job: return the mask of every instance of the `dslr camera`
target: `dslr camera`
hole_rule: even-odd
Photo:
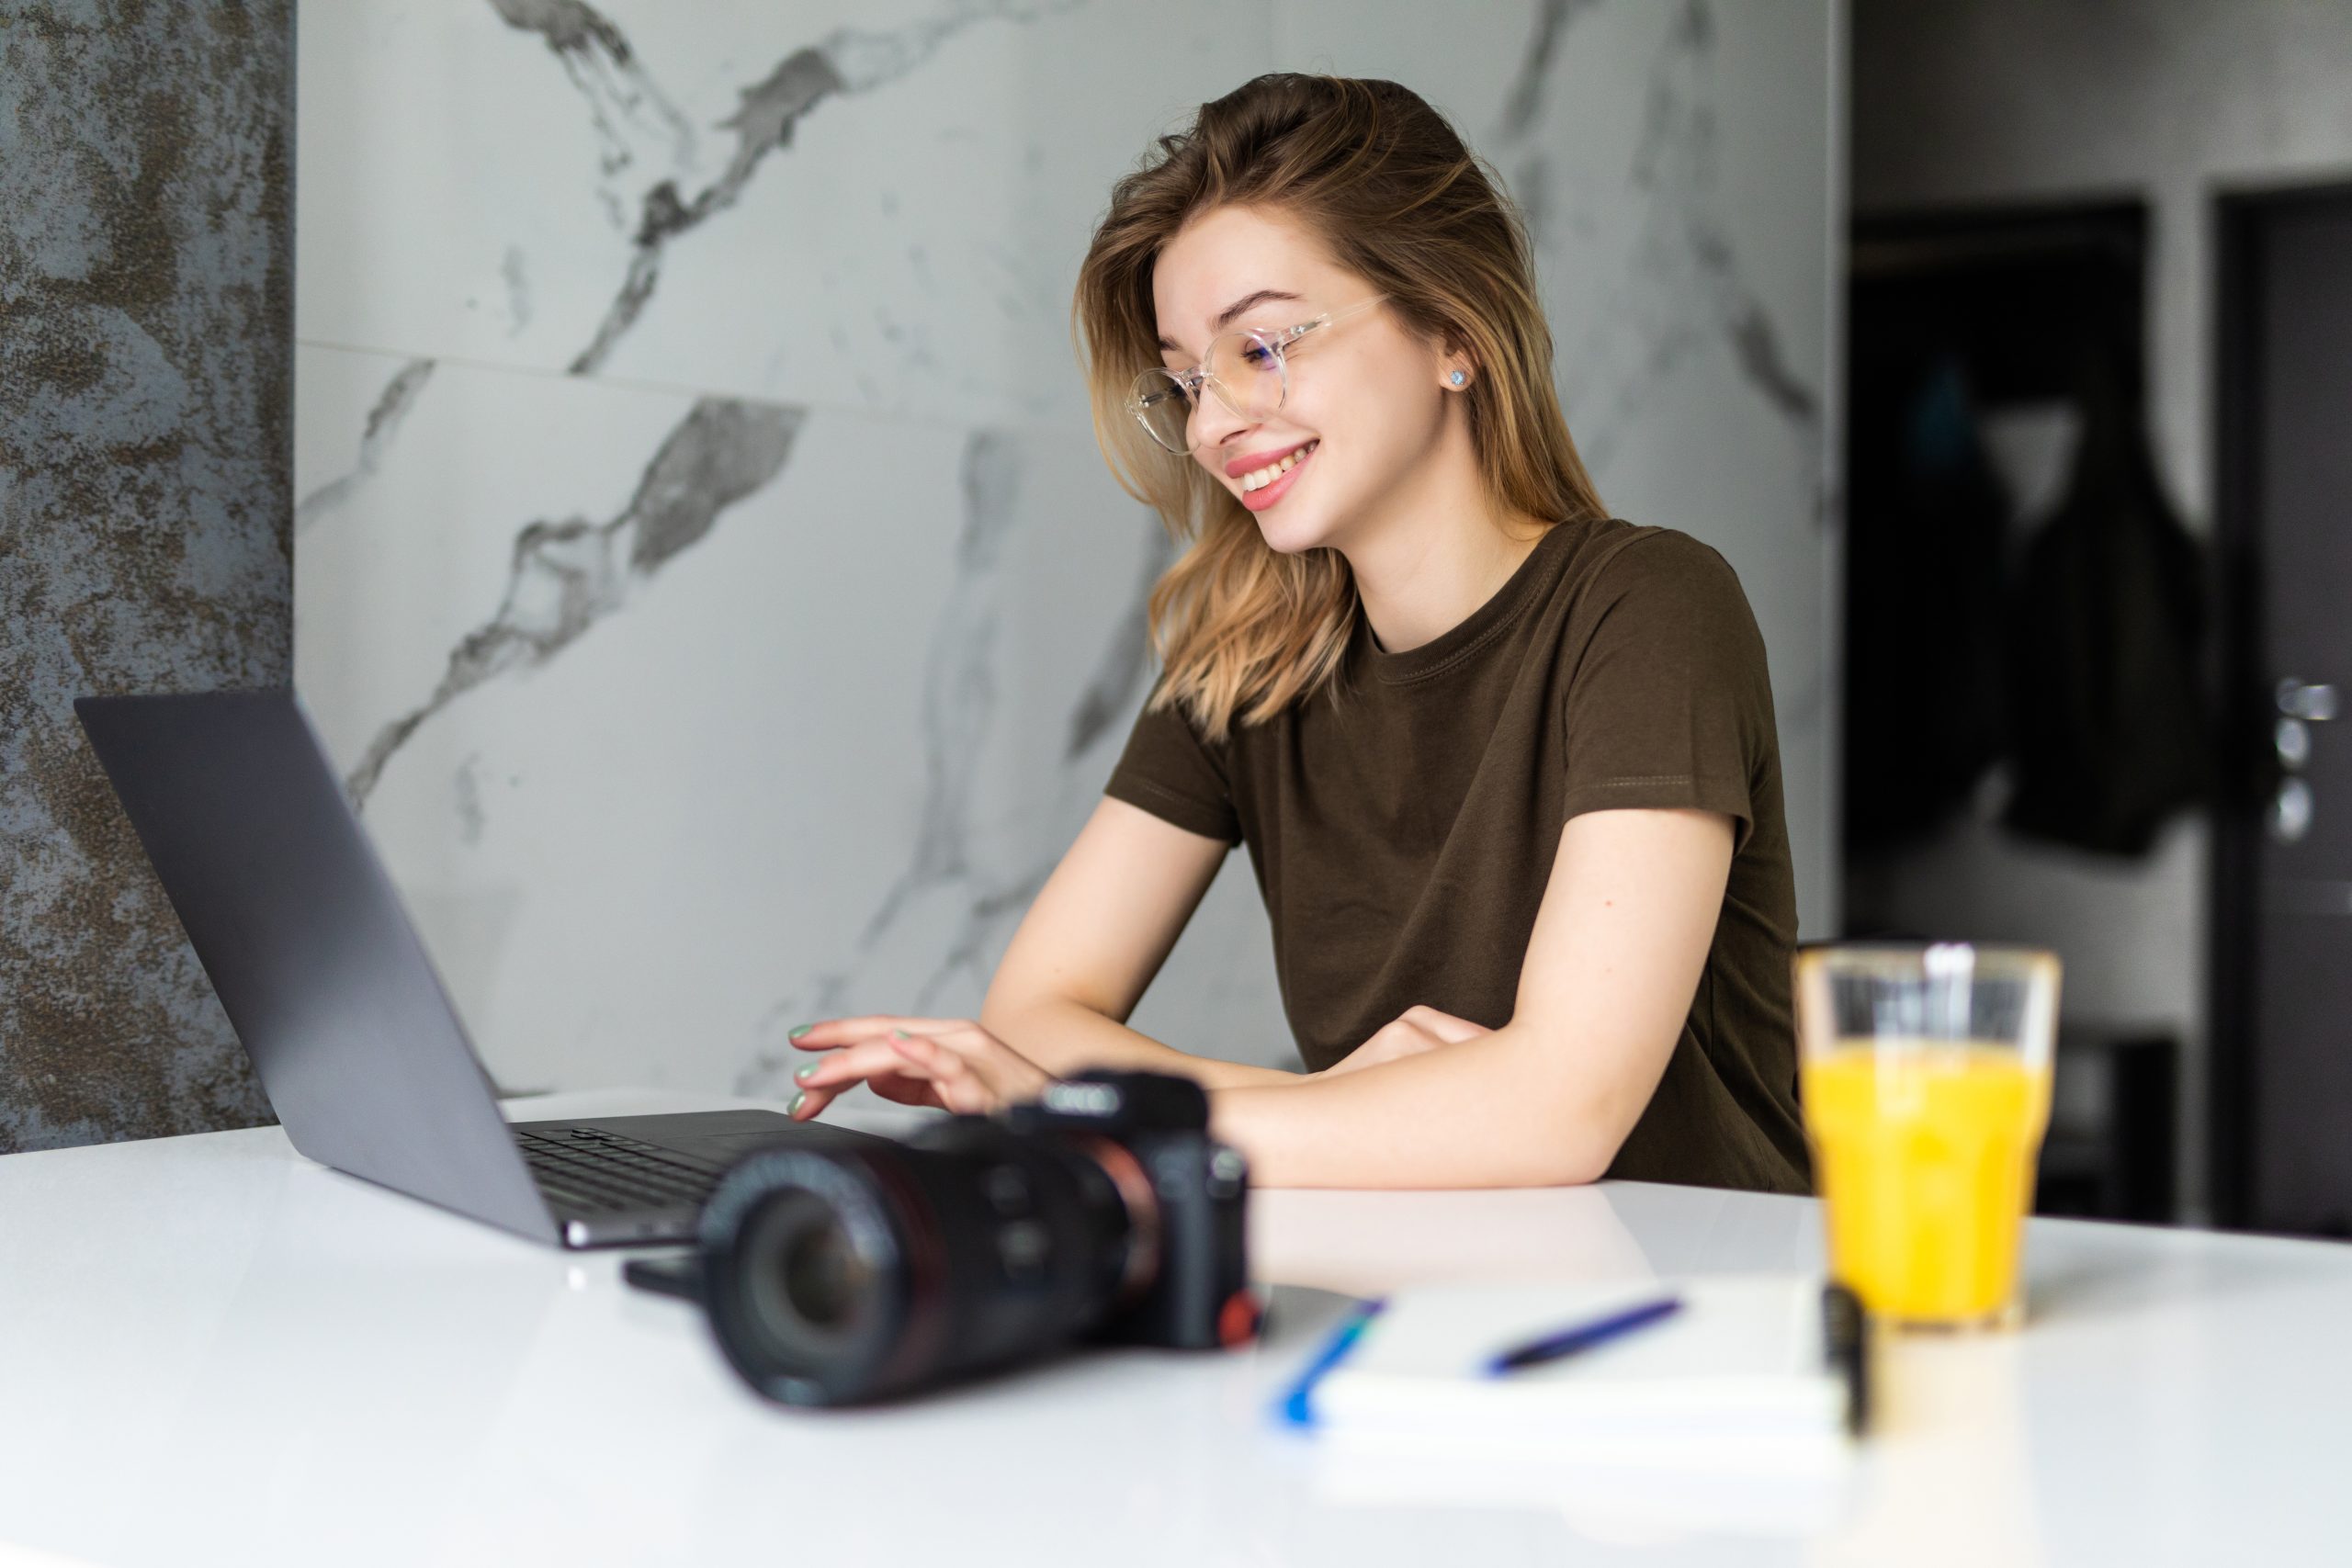
[[[989,1115],[948,1116],[905,1142],[842,1147],[782,1146],[747,1156],[722,1178],[700,1212],[700,1295],[724,1359],[759,1393],[786,1404],[839,1405],[883,1401],[1034,1359],[1075,1341],[1207,1349],[1253,1339],[1261,1313],[1246,1280],[1247,1167],[1239,1152],[1208,1136],[1208,1096],[1193,1079],[1143,1072],[1093,1071],[1055,1084],[1039,1099]]]

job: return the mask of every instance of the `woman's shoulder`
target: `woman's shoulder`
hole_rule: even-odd
[[[1555,585],[1555,604],[1566,620],[1587,620],[1625,611],[1671,613],[1679,608],[1713,623],[1728,615],[1745,620],[1752,615],[1736,571],[1719,550],[1693,536],[1672,527],[1634,524],[1618,517],[1582,525],[1579,536],[1565,541],[1568,552]]]
[[[1653,581],[1690,578],[1713,581],[1727,576],[1736,583],[1736,575],[1720,551],[1691,534],[1669,526],[1640,524],[1611,516],[1582,525],[1562,525],[1580,531],[1570,542],[1566,578],[1588,581],[1605,574],[1613,579]]]

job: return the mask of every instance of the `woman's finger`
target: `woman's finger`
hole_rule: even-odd
[[[910,1040],[922,1041],[950,1056],[976,1065],[984,1081],[1012,1099],[1020,1089],[1050,1082],[1049,1076],[983,1027],[967,1021],[953,1021],[935,1032],[894,1028],[885,1034],[841,1047],[844,1051],[866,1050],[877,1046],[895,1046]],[[825,1085],[834,1081],[833,1072],[810,1073],[810,1080]]]
[[[866,1041],[854,1045],[840,1047],[799,1066],[793,1075],[798,1089],[788,1113],[804,1122],[820,1113],[832,1100],[860,1081],[871,1082],[905,1073],[906,1062],[888,1050],[887,1041]]]
[[[931,1084],[916,1076],[899,1069],[826,1089],[798,1089],[786,1108],[786,1114],[798,1122],[817,1119],[836,1100],[862,1081],[876,1097],[898,1104],[939,1107]],[[901,1062],[901,1069],[909,1065]]]
[[[894,1027],[883,1032],[829,1047],[794,1070],[798,1089],[791,1114],[802,1122],[820,1114],[838,1096],[861,1080],[873,1086],[877,1093],[901,1103],[935,1104],[951,1111],[990,1111],[1016,1100],[1033,1098],[1052,1082],[1051,1076],[976,1023],[950,1020],[936,1036]]]
[[[876,1072],[895,1070],[900,1060],[888,1049],[888,1038],[864,1041],[833,1048],[796,1066],[792,1077],[804,1089],[824,1089],[836,1090]]]
[[[877,1037],[888,1042],[912,1038],[926,1039],[961,1056],[977,1058],[1011,1051],[1011,1047],[985,1028],[969,1021],[948,1021],[932,1028],[915,1028],[912,1024],[922,1021],[910,1021],[907,1027],[894,1028]]]
[[[885,1061],[878,1043],[869,1043],[860,1058],[820,1075],[813,1070],[817,1063],[804,1064],[800,1070],[810,1074],[810,1080],[801,1080],[800,1121],[820,1111],[862,1081],[876,1096],[899,1104],[944,1109],[933,1084],[903,1058],[890,1053]],[[820,1059],[831,1063],[835,1055]]]
[[[935,1043],[968,1063],[1003,1102],[1034,1098],[1055,1080],[1051,1075],[996,1036],[977,1026],[952,1032],[943,1040],[921,1035],[918,1039],[935,1039]]]
[[[944,1106],[954,1112],[986,1113],[1000,1109],[1003,1101],[991,1086],[981,1077],[968,1059],[943,1049],[928,1038],[915,1037],[890,1042],[895,1053],[930,1079]]]
[[[786,1114],[795,1120],[808,1121],[819,1117],[839,1094],[845,1091],[849,1085],[845,1084],[836,1089],[805,1087],[796,1090],[786,1107]]]
[[[804,1049],[818,1049],[847,1044],[859,1040],[888,1036],[895,1029],[912,1033],[928,1033],[977,1026],[967,1020],[910,1017],[895,1015],[863,1015],[826,1020],[801,1025],[791,1032],[788,1037],[793,1043]]]
[[[926,1079],[909,1072],[899,1072],[866,1079],[868,1088],[880,1098],[903,1105],[941,1109],[946,1109],[937,1096],[935,1086]]]

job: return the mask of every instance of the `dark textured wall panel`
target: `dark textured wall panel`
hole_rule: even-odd
[[[292,13],[289,0],[117,0],[105,4],[0,0],[0,1150],[161,1134],[263,1122],[268,1110],[209,987],[72,716],[75,694],[284,685],[290,680],[290,469]]]

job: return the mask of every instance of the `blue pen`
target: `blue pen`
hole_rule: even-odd
[[[1361,1300],[1345,1315],[1321,1348],[1273,1405],[1277,1418],[1298,1427],[1314,1427],[1319,1423],[1312,1404],[1312,1392],[1323,1377],[1334,1370],[1351,1351],[1373,1319],[1386,1307],[1386,1298]]]
[[[1500,1376],[1521,1369],[1555,1361],[1666,1318],[1679,1311],[1683,1304],[1679,1297],[1668,1296],[1538,1337],[1500,1353],[1490,1359],[1485,1368],[1487,1376]]]

